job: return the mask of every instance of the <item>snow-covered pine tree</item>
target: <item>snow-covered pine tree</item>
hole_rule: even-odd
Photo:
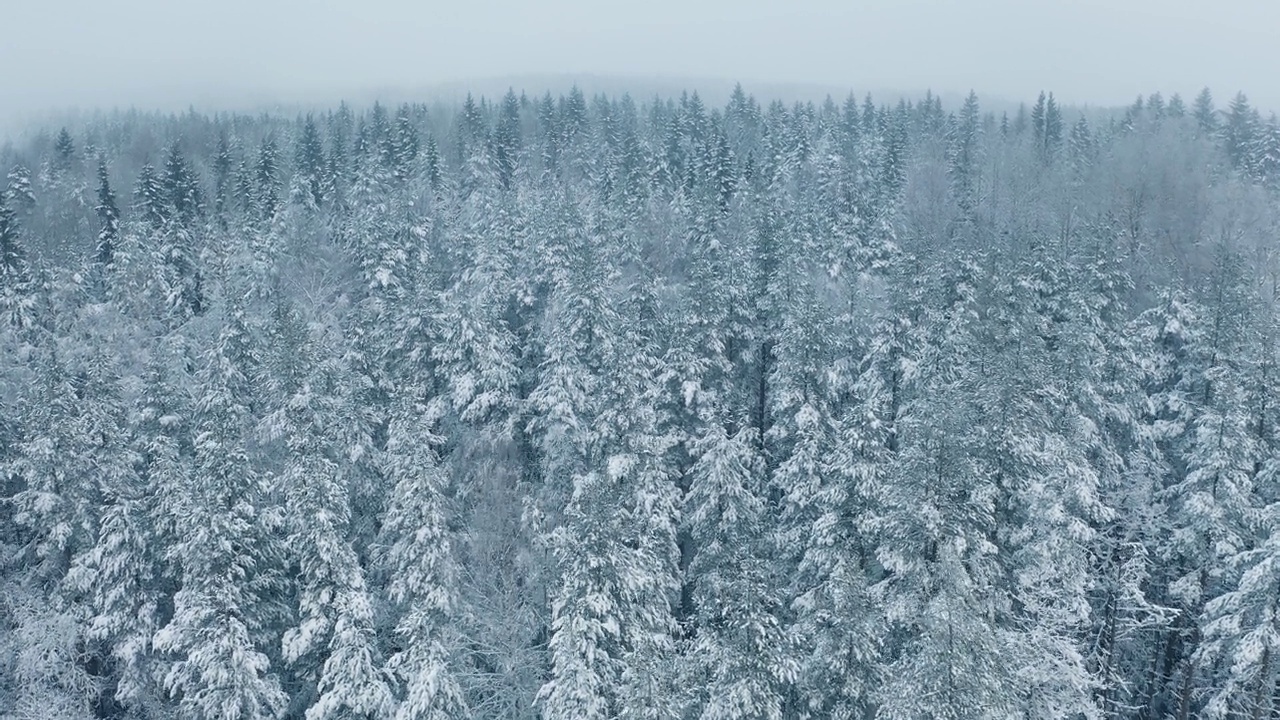
[[[374,626],[376,605],[361,559],[352,543],[350,465],[355,448],[347,447],[343,433],[346,418],[355,412],[351,390],[359,385],[352,381],[333,328],[318,327],[313,341],[295,350],[307,369],[301,378],[285,379],[283,403],[263,421],[268,437],[281,443],[286,456],[278,480],[284,487],[288,550],[298,569],[298,620],[282,634],[282,658],[314,686],[305,714],[308,720],[329,720],[354,714],[364,717],[390,718],[394,704],[391,684],[383,668]]]
[[[21,449],[15,472],[22,481],[22,488],[12,499],[16,522],[28,530],[23,550],[26,568],[36,576],[47,590],[54,591],[63,581],[73,558],[97,542],[99,512],[102,506],[102,478],[97,468],[98,440],[80,420],[87,417],[74,369],[61,349],[47,339],[39,355],[38,382],[28,397],[30,410],[25,420],[25,441]]]
[[[918,328],[920,353],[906,377],[894,436],[899,450],[875,496],[871,530],[879,540],[875,553],[885,577],[871,588],[885,615],[889,632],[874,694],[878,713],[887,718],[935,717],[940,718],[998,717],[1021,712],[1017,654],[1011,651],[1018,636],[1008,624],[1010,597],[1004,592],[996,533],[999,492],[995,478],[981,460],[980,381],[976,365],[965,361],[977,352],[978,294],[981,269],[969,258],[939,260]]]
[[[198,218],[204,214],[204,202],[198,179],[186,160],[179,143],[175,142],[170,148],[165,162],[162,182],[163,190],[167,197],[167,206],[172,211],[174,220],[185,228],[193,229]]]
[[[1238,550],[1227,562],[1238,575],[1229,588],[1206,604],[1201,646],[1198,651],[1202,665],[1222,667],[1220,684],[1213,689],[1203,711],[1206,718],[1250,717],[1261,718],[1274,713],[1277,703],[1275,688],[1280,651],[1280,594],[1275,590],[1280,583],[1280,515],[1280,507],[1272,503],[1255,518],[1263,529],[1263,541],[1255,547]],[[1259,482],[1275,482],[1275,462],[1270,460]]]
[[[1255,509],[1254,484],[1260,461],[1258,438],[1252,431],[1248,387],[1252,324],[1249,309],[1253,305],[1247,289],[1243,260],[1235,250],[1224,245],[1218,247],[1209,285],[1213,305],[1207,308],[1200,367],[1186,398],[1193,409],[1183,454],[1173,460],[1175,471],[1162,491],[1169,536],[1162,549],[1173,576],[1168,589],[1172,600],[1184,611],[1191,631],[1186,638],[1177,694],[1177,711],[1182,718],[1204,709],[1193,688],[1206,681],[1197,678],[1197,673],[1212,671],[1199,662],[1198,648],[1202,632],[1201,617],[1208,603],[1236,581],[1225,559],[1248,548],[1248,518]]]
[[[111,188],[109,174],[105,159],[100,159],[98,167],[98,179],[99,185],[95,210],[101,222],[101,226],[97,238],[95,260],[105,271],[112,265],[120,234],[120,212],[116,204],[115,194]]]
[[[441,440],[432,432],[426,405],[418,388],[407,387],[391,411],[384,472],[392,486],[382,530],[386,569],[389,578],[388,597],[396,609],[395,640],[389,666],[403,688],[395,714],[396,720],[450,720],[470,715],[454,670],[457,649],[456,624],[459,612],[457,591],[458,571],[450,527],[449,482],[435,454]]]
[[[31,181],[30,171],[26,165],[18,164],[13,166],[7,175],[5,190],[0,195],[4,195],[16,212],[29,213],[34,209],[37,203]]]
[[[976,208],[980,193],[981,172],[983,161],[981,154],[983,149],[981,134],[980,110],[976,93],[971,91],[964,102],[952,137],[949,151],[952,191],[962,216],[967,218]]]
[[[179,542],[170,550],[182,584],[173,599],[173,615],[154,637],[154,645],[166,660],[162,683],[182,713],[200,720],[228,720],[245,717],[274,717],[283,710],[287,699],[260,639],[279,612],[272,606],[288,597],[275,528],[277,520],[259,474],[250,460],[247,445],[252,427],[255,393],[250,381],[256,361],[243,310],[233,299],[224,312],[217,340],[205,351],[194,388],[194,458],[190,476],[178,505],[186,516]]]
[[[6,193],[0,193],[0,319],[10,328],[20,329],[30,327],[35,320],[36,306],[32,276],[22,244],[20,225],[16,213],[10,205]]]
[[[78,557],[68,580],[77,592],[84,593],[91,607],[88,623],[88,638],[104,643],[114,661],[113,694],[115,702],[137,712],[153,712],[162,705],[163,691],[158,682],[152,644],[175,582],[164,548],[176,543],[183,516],[174,503],[186,489],[188,458],[181,455],[182,419],[175,401],[180,397],[168,377],[168,354],[160,353],[148,363],[143,391],[131,413],[131,435],[122,447],[116,447],[118,469],[103,482],[104,506],[96,545]],[[117,418],[112,426],[119,433],[125,425]]]
[[[785,646],[785,632],[778,616],[781,602],[768,566],[773,540],[769,533],[766,465],[752,426],[740,422],[731,436],[721,422],[715,422],[697,442],[693,476],[685,501],[685,520],[694,554],[687,571],[691,579],[693,614],[689,637],[687,682],[692,689],[692,713],[707,720],[747,717],[782,718],[785,676],[780,649]]]
[[[280,195],[281,191],[280,168],[278,147],[274,138],[266,137],[261,144],[252,176],[253,185],[251,199],[252,216],[258,223],[269,224],[275,217],[281,206]]]
[[[302,204],[309,209],[316,210],[324,204],[325,198],[324,177],[325,179],[324,153],[318,128],[313,117],[308,115],[304,121],[295,145],[295,167],[294,180]]]
[[[172,214],[161,179],[154,166],[147,162],[141,169],[134,194],[135,200],[134,209],[154,229],[160,229],[168,222]]]

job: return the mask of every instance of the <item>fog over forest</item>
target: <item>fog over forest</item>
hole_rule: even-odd
[[[408,3],[224,2],[195,11],[161,1],[68,2],[6,7],[0,145],[0,720],[459,720],[1280,719],[1280,134],[1275,10],[1262,3],[925,3],[644,3],[612,11],[577,2],[420,7]]]
[[[498,77],[532,93],[569,89],[520,81],[531,76],[666,78],[666,86],[710,93],[713,80],[727,92],[737,80],[765,98],[766,85],[822,86],[839,98],[852,89],[884,96],[887,90],[917,96],[927,91],[960,98],[972,88],[988,100],[1022,101],[1050,88],[1063,104],[1119,107],[1155,90],[1191,97],[1206,85],[1225,97],[1243,89],[1263,111],[1280,110],[1273,70],[1280,65],[1280,44],[1274,42],[1280,7],[1256,0],[1221,0],[1208,9],[1201,0],[968,0],[961,2],[929,0],[810,0],[785,4],[770,0],[658,0],[628,4],[553,0],[536,5],[508,0],[421,4],[402,0],[223,0],[215,5],[157,0],[11,2],[5,9],[6,36],[0,57],[0,124],[56,108],[184,109],[253,111],[286,103],[328,107],[340,101],[422,101],[438,85],[461,83],[492,97],[506,88],[476,81]],[[647,97],[647,88],[617,86],[584,88]]]

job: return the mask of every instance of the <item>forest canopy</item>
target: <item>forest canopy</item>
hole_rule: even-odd
[[[105,113],[26,135],[0,151],[0,714],[3,718],[379,719],[532,718],[558,720],[1274,717],[1280,710],[1280,370],[1278,359],[1280,124],[1238,95],[1220,109],[1208,89],[1192,100],[1153,94],[1117,111],[1061,107],[1049,92],[1009,113],[985,113],[975,94],[953,109],[932,95],[888,105],[862,98],[762,105],[739,86],[725,107],[707,107],[696,93],[652,98],[514,93],[449,106],[347,107],[303,115]]]

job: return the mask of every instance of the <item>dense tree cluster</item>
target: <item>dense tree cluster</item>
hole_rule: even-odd
[[[1269,718],[1280,714],[1280,318],[1277,314],[1280,130],[1239,96],[1220,112],[1207,90],[1190,103],[1154,94],[1118,111],[1081,113],[1045,94],[1013,115],[984,113],[975,94],[949,113],[939,100],[762,105],[739,88],[724,108],[708,108],[696,93],[639,103],[626,96],[467,99],[460,107],[346,108],[308,117],[110,114],[0,150],[7,181],[0,195],[0,716],[16,718],[596,719]]]

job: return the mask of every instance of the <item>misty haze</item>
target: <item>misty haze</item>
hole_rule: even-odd
[[[4,7],[0,70],[0,720],[1099,720],[1280,719],[1280,87],[1280,6],[1258,0],[1043,0],[585,3],[260,1],[52,0]]]

